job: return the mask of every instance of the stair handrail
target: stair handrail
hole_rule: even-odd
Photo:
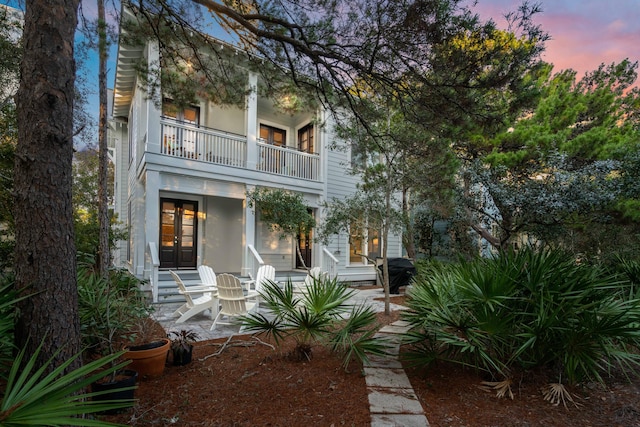
[[[339,263],[339,260],[326,248],[328,247],[323,247],[322,249],[325,257],[328,261],[328,268],[325,268],[326,272],[328,273],[329,277],[333,278],[337,277],[338,272],[337,271],[337,267]]]
[[[148,252],[150,257],[151,265],[151,269],[149,278],[153,301],[154,303],[158,302],[158,278],[160,261],[159,260],[159,255],[157,245],[155,242],[148,242]]]
[[[247,260],[248,264],[248,270],[251,277],[255,279],[259,266],[264,265],[264,261],[258,252],[253,245],[249,244],[247,246],[250,255]]]

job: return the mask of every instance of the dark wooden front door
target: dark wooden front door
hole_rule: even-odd
[[[312,267],[311,263],[312,257],[311,258],[312,252],[311,245],[312,241],[311,236],[311,232],[307,233],[308,234],[300,233],[298,236],[298,242],[300,247],[301,254],[307,269],[308,268]],[[296,253],[296,268],[306,268],[302,264],[299,258]]]
[[[161,229],[160,268],[177,269],[187,269],[196,268],[197,252],[197,247],[196,243],[197,235],[197,228],[198,206],[197,202],[169,199],[161,199]]]
[[[307,231],[309,232],[303,233],[298,233],[298,242],[303,260],[304,260],[305,265],[302,264],[296,252],[296,268],[311,268],[312,256],[312,230]],[[309,209],[309,213],[313,215],[313,211]]]

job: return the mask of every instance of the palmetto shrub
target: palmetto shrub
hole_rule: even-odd
[[[311,285],[305,287],[299,292],[294,292],[294,285],[289,281],[282,286],[273,282],[266,283],[260,294],[262,299],[261,306],[267,309],[265,313],[253,313],[243,316],[240,320],[245,330],[265,334],[273,339],[279,345],[285,337],[292,337],[296,344],[291,354],[296,358],[306,360],[311,358],[313,345],[324,345],[342,356],[343,366],[347,370],[352,357],[363,361],[367,360],[367,354],[385,354],[386,345],[384,341],[373,336],[376,331],[376,316],[372,308],[368,306],[350,304],[349,300],[355,292],[336,279],[321,278],[314,279]]]
[[[514,368],[523,369],[545,366],[556,370],[559,380],[573,383],[587,379],[602,381],[601,374],[613,366],[628,370],[637,366],[640,359],[635,351],[640,341],[640,302],[632,293],[619,291],[629,287],[629,282],[620,275],[610,274],[597,266],[579,264],[569,255],[557,250],[537,251],[529,249],[518,252],[505,252],[491,259],[480,259],[437,267],[430,266],[419,274],[408,302],[409,310],[404,316],[412,325],[408,338],[413,348],[407,357],[416,364],[425,364],[435,359],[443,359],[471,365],[498,376],[509,377]]]
[[[79,313],[81,328],[81,334],[83,345],[88,352],[105,355],[115,351],[112,345],[116,341],[129,337],[134,326],[138,320],[149,316],[152,308],[147,302],[141,288],[141,280],[132,275],[124,269],[111,269],[104,278],[89,265],[81,262],[78,266],[78,279]]]
[[[75,355],[48,373],[47,368],[55,358],[55,354],[48,362],[37,368],[36,363],[43,344],[32,354],[26,354],[26,349],[16,349],[13,342],[14,335],[13,326],[16,313],[15,304],[24,297],[18,298],[13,290],[13,283],[6,281],[0,288],[0,378],[2,378],[0,389],[0,425],[5,426],[57,426],[66,425],[89,426],[112,426],[116,424],[91,418],[94,414],[104,411],[127,408],[133,405],[132,401],[95,400],[91,398],[106,392],[88,392],[90,384],[124,367],[128,362],[116,363],[123,352],[117,353],[89,362],[78,368],[66,373],[65,369],[82,355]]]

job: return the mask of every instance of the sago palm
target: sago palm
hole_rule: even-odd
[[[317,344],[327,344],[335,351],[343,353],[343,365],[346,369],[352,356],[366,361],[366,353],[377,354],[384,354],[385,345],[381,340],[372,338],[376,320],[375,314],[370,307],[354,306],[348,302],[355,292],[336,279],[314,279],[312,283],[299,291],[295,291],[294,286],[290,280],[282,286],[273,282],[267,282],[260,293],[265,313],[249,313],[239,319],[246,331],[261,333],[273,338],[278,346],[285,337],[292,337],[296,344],[292,353],[295,358],[309,360],[312,356],[312,345]]]

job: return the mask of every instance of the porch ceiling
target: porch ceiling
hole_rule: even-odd
[[[113,117],[127,117],[134,92],[136,81],[136,74],[135,65],[143,56],[143,46],[130,46],[119,43],[117,60],[116,77],[114,86]],[[130,10],[123,8],[123,19],[135,19]],[[122,40],[122,33],[120,36]]]

